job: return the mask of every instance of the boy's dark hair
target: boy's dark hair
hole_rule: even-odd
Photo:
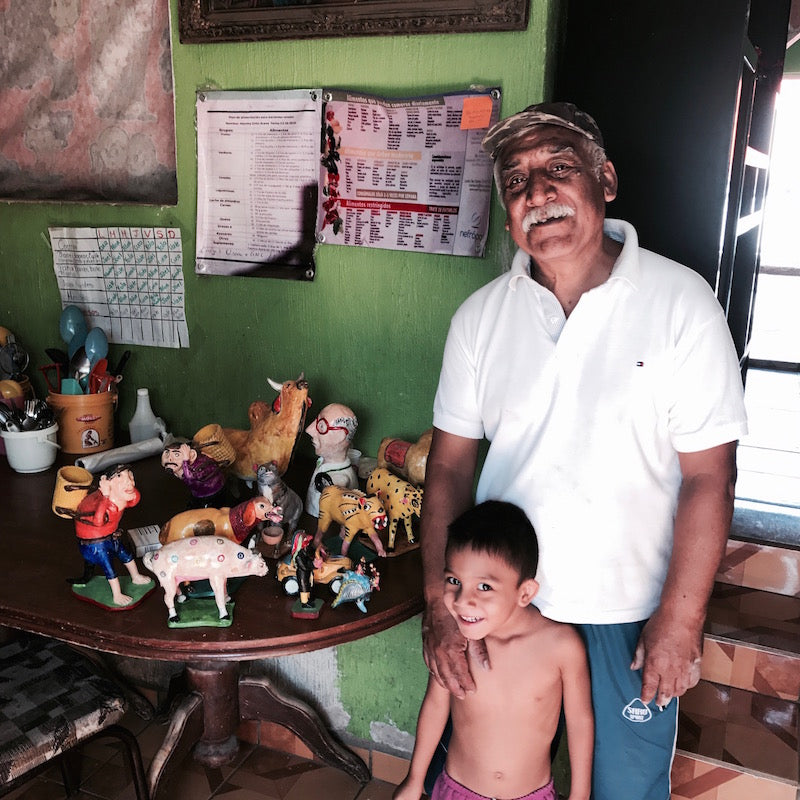
[[[468,547],[478,552],[500,558],[519,572],[520,581],[535,577],[538,564],[538,542],[534,528],[525,513],[518,506],[504,501],[488,500],[464,512],[449,525],[446,553],[462,550]]]

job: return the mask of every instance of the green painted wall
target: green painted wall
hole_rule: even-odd
[[[797,42],[787,50],[784,65],[784,74],[789,74],[795,76],[800,75],[800,42]]]
[[[125,424],[133,412],[136,386],[148,386],[156,413],[165,418],[173,433],[189,436],[209,421],[245,428],[248,403],[257,398],[272,399],[266,377],[283,380],[305,371],[316,410],[332,400],[352,406],[361,420],[355,446],[373,456],[383,435],[416,436],[431,425],[431,407],[448,321],[454,309],[471,292],[494,276],[510,250],[499,205],[494,201],[486,259],[480,260],[325,245],[317,251],[317,278],[312,282],[196,276],[193,269],[196,195],[195,91],[204,88],[235,90],[324,86],[399,96],[463,89],[471,84],[502,86],[504,116],[544,97],[549,80],[557,0],[532,0],[530,25],[526,32],[349,38],[211,45],[181,45],[173,34],[179,203],[174,207],[0,203],[0,324],[12,330],[40,366],[47,346],[59,346],[58,321],[61,308],[47,237],[47,226],[157,225],[181,227],[183,240],[187,315],[191,345],[189,350],[135,347],[124,379],[117,422],[118,444],[127,441]],[[388,716],[403,729],[412,731],[425,681],[419,646],[419,625],[414,621],[380,636],[340,648],[341,689],[353,735],[369,738],[370,723]],[[29,370],[39,395],[45,394],[40,374]],[[177,31],[177,0],[172,0],[173,29]],[[117,357],[123,348],[115,344],[111,354]],[[304,440],[300,446],[310,455],[310,444]]]

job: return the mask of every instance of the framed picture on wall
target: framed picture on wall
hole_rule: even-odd
[[[432,33],[459,33],[524,30],[527,26],[530,0],[443,0],[433,3],[428,0],[330,0],[179,0],[179,30],[181,43],[199,43],[308,38],[326,36],[351,36]]]

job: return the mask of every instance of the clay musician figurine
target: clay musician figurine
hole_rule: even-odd
[[[310,436],[318,458],[310,480],[306,498],[306,512],[312,516],[319,517],[319,500],[321,489],[316,480],[317,476],[323,472],[327,474],[334,485],[346,488],[358,488],[358,480],[356,472],[348,459],[348,452],[359,422],[354,413],[349,407],[339,404],[329,404],[322,409],[314,421],[304,431]]]
[[[161,463],[165,470],[179,478],[185,483],[192,495],[191,507],[214,507],[227,506],[225,491],[226,476],[219,464],[209,456],[198,451],[189,444],[176,442],[166,446],[162,452]]]
[[[151,583],[151,579],[140,574],[133,556],[124,546],[119,525],[124,509],[138,504],[141,496],[135,486],[134,477],[129,465],[121,464],[101,476],[97,490],[90,493],[81,501],[76,510],[61,509],[73,517],[80,551],[85,563],[84,574],[81,578],[69,579],[70,584],[85,584],[91,579],[95,564],[102,568],[111,590],[113,603],[118,606],[126,606],[132,603],[132,598],[121,591],[120,582],[112,565],[112,558],[116,557],[126,568],[133,584],[145,585]]]

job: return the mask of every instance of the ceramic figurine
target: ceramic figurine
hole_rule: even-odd
[[[372,563],[367,565],[363,556],[355,570],[346,572],[344,576],[342,585],[336,597],[330,607],[335,608],[343,602],[354,602],[362,614],[367,612],[366,604],[373,590],[379,590],[380,574]]]
[[[266,498],[276,506],[280,507],[283,513],[282,521],[278,524],[272,524],[265,527],[262,531],[262,537],[266,542],[270,542],[275,545],[276,556],[280,549],[280,544],[284,533],[289,534],[295,530],[303,509],[303,504],[300,496],[285,483],[279,474],[277,464],[273,461],[266,464],[259,465],[256,471],[256,477],[259,494]]]
[[[312,589],[314,582],[314,570],[322,563],[315,551],[312,536],[301,530],[296,533],[293,540],[290,564],[294,567],[299,589],[299,598],[291,609],[291,616],[298,618],[318,618],[323,601],[312,599]]]
[[[212,588],[220,620],[229,620],[229,599],[227,595],[227,580],[232,577],[265,576],[269,569],[260,554],[242,547],[229,539],[219,536],[199,536],[170,542],[158,550],[144,554],[143,561],[146,568],[155,574],[164,591],[164,599],[168,612],[168,622],[179,622],[180,618],[175,608],[175,601],[181,582],[208,580]]]
[[[164,545],[180,540],[192,537],[208,535],[223,537],[241,545],[255,530],[260,521],[280,522],[282,515],[281,508],[274,506],[264,497],[254,497],[231,508],[225,507],[218,509],[209,508],[189,509],[174,516],[163,525],[159,533],[159,541]]]
[[[395,550],[395,542],[399,521],[403,522],[406,535],[409,544],[415,544],[412,528],[411,520],[414,515],[420,516],[422,507],[423,489],[416,488],[384,468],[377,468],[371,472],[366,484],[367,493],[378,497],[386,510],[389,522],[389,529],[387,550],[391,552]]]
[[[166,446],[162,452],[161,463],[165,470],[183,481],[188,488],[193,498],[192,507],[216,507],[227,504],[225,491],[226,477],[222,468],[213,458],[197,450],[189,444],[176,442]]]
[[[409,442],[389,437],[382,439],[377,456],[378,467],[386,468],[417,486],[424,485],[427,460],[430,450],[432,438],[432,429],[428,429],[420,437],[416,443]]]
[[[324,488],[320,496],[319,507],[320,511],[316,542],[320,542],[332,523],[337,523],[342,526],[342,537],[341,554],[346,556],[351,542],[360,531],[366,533],[375,546],[379,556],[386,557],[386,552],[378,533],[387,527],[387,516],[383,506],[377,496],[368,496],[359,490],[343,488],[331,485]]]
[[[304,431],[310,436],[318,458],[309,483],[306,500],[306,512],[313,517],[319,517],[319,502],[320,490],[316,483],[316,476],[323,472],[328,475],[332,484],[345,488],[358,488],[358,477],[348,457],[349,450],[358,425],[357,419],[352,409],[340,404],[329,404],[322,409],[314,421]]]
[[[124,544],[119,526],[124,509],[138,505],[141,496],[135,485],[134,477],[129,465],[120,464],[101,476],[96,490],[87,494],[74,510],[58,507],[57,512],[73,518],[80,551],[84,561],[84,573],[81,578],[69,579],[70,584],[81,585],[89,583],[96,565],[101,567],[107,580],[114,606],[124,607],[132,605],[133,597],[122,592],[119,580],[112,565],[112,559],[117,558],[125,567],[133,585],[145,586],[152,582],[149,578],[140,574],[133,556]]]
[[[244,480],[252,481],[256,477],[255,470],[259,464],[275,461],[281,475],[286,472],[298,437],[303,429],[306,412],[312,401],[308,398],[308,384],[302,373],[298,379],[286,381],[281,385],[269,379],[270,386],[280,393],[271,405],[262,401],[256,401],[251,404],[248,411],[250,426],[248,431],[223,427],[224,433],[236,453],[236,458],[230,469],[233,474]]]

